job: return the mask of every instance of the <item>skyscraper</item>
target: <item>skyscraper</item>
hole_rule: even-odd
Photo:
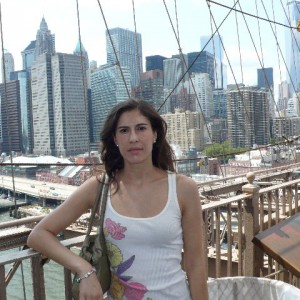
[[[181,78],[182,78],[183,73],[181,59],[176,57],[172,57],[172,58],[165,59],[163,62],[164,82],[164,88],[167,89],[171,90],[179,83]]]
[[[272,120],[275,116],[275,104],[274,91],[273,72],[273,68],[265,68],[261,69],[257,69],[257,84],[258,88],[263,88],[267,90],[268,91],[269,105],[270,113],[270,117]]]
[[[159,55],[154,55],[152,56],[147,56],[146,59],[146,71],[148,71],[158,69],[162,71],[163,71],[163,61],[167,58]]]
[[[257,69],[257,84],[259,88],[272,89],[272,90],[274,89],[273,74],[273,68],[263,68],[261,69]]]
[[[288,100],[290,97],[290,93],[289,86],[287,82],[288,81],[282,81],[278,86],[278,100],[277,105],[279,112],[281,116],[284,116],[286,112]]]
[[[34,154],[48,154],[58,156],[63,156],[74,155],[88,151],[88,133],[84,99],[84,92],[82,83],[81,66],[80,59],[77,55],[60,53],[53,55],[45,53],[38,57],[32,67],[32,109],[34,133]]]
[[[192,73],[191,76],[197,97],[196,104],[196,111],[199,112],[203,113],[203,117],[205,118],[209,118],[213,116],[214,114],[213,90],[211,84],[211,80],[208,73]]]
[[[8,82],[10,79],[10,75],[14,70],[14,59],[12,54],[6,50],[4,52],[4,64],[3,62],[3,58],[1,61],[1,65],[2,79],[2,83],[4,83],[4,77]]]
[[[184,111],[180,109],[176,109],[174,113],[163,114],[162,116],[167,123],[168,126],[167,137],[168,142],[171,144],[179,145],[182,151],[189,151],[192,147],[199,151],[203,149],[204,143],[204,138],[203,134],[204,130],[204,120],[202,115],[198,112]]]
[[[156,70],[152,70],[142,73],[140,79],[140,88],[137,89],[137,98],[140,98],[151,104],[155,109],[159,109],[159,108],[162,104],[164,99],[163,86],[163,71],[158,69],[154,69]]]
[[[125,78],[125,83],[124,83],[119,67],[116,65],[105,65],[101,66],[91,74],[92,107],[93,122],[93,126],[94,142],[99,142],[100,138],[100,134],[103,124],[108,113],[113,106],[122,101],[128,99],[127,90],[125,84],[130,87],[130,70],[126,67],[122,67],[122,71]]]
[[[209,74],[209,76],[213,88],[215,87],[214,66],[214,59],[213,54],[210,53],[206,51],[202,51],[204,52],[196,52],[188,53],[187,56],[189,71],[190,75],[192,73],[205,73]]]
[[[8,153],[11,151],[20,152],[22,151],[21,141],[20,106],[20,100],[19,81],[15,80],[6,83],[6,87],[4,84],[0,84],[0,109],[1,107],[0,116],[1,121],[0,126],[0,151]]]
[[[35,51],[36,41],[34,40],[35,41],[31,41],[29,45],[21,52],[23,65],[23,69],[30,72],[30,69],[35,59]]]
[[[88,54],[84,47],[82,43],[81,44],[79,39],[78,42],[74,51],[73,54],[79,56],[81,58],[82,56],[82,62],[84,71],[86,71],[89,67],[89,61]]]
[[[85,98],[86,116],[88,125],[89,133],[89,139],[92,143],[93,139],[92,134],[93,127],[92,129],[91,108],[91,92],[90,85],[89,60],[88,53],[85,49],[81,41],[81,44],[79,39],[74,52],[72,53],[80,58],[81,70],[80,72],[82,80],[82,85],[84,86],[85,90]]]
[[[240,87],[239,89],[235,88],[227,91],[227,97],[228,132],[228,138],[234,148],[241,147],[251,147],[255,144],[261,145],[265,145],[269,143],[270,135],[270,116],[268,92],[254,87]]]
[[[211,36],[203,36],[200,38],[201,50],[204,50],[212,54],[214,59],[214,81],[215,85],[214,88],[217,89],[226,89],[227,85],[227,69],[224,63],[223,62],[223,54],[222,37],[218,35],[216,35],[211,38]]]
[[[35,53],[35,58],[44,53],[48,53],[51,54],[55,53],[55,35],[50,33],[52,32],[48,29],[48,28],[47,24],[44,17],[43,17],[40,24],[40,28],[37,32],[36,36]]]
[[[213,91],[214,112],[214,117],[218,119],[226,119],[227,117],[227,105],[226,90],[219,90],[219,89]]]
[[[131,87],[139,86],[140,79],[140,75],[143,71],[142,62],[142,41],[141,34],[133,32],[132,31],[120,28],[113,28],[106,31],[106,39],[107,61],[108,64],[113,65],[117,63],[116,54],[122,67],[128,67],[130,71],[130,77]],[[113,44],[111,44],[111,39]]]
[[[29,102],[28,92],[27,88],[28,80],[27,74],[29,73],[24,70],[16,71],[11,74],[11,80],[15,80],[19,81],[20,104],[21,136],[21,149],[23,153],[32,153],[32,139],[31,116],[31,106]]]
[[[200,38],[201,50],[204,50],[214,55],[216,58],[217,59],[222,62],[223,60],[223,52],[222,41],[222,37],[218,35],[214,35],[211,39],[211,36],[201,36]]]
[[[290,85],[291,93],[292,94],[296,92],[300,91],[300,52],[299,45],[300,33],[296,30],[292,29],[285,31],[285,35],[286,57],[287,67],[289,70],[289,74],[287,74],[287,80]],[[288,26],[292,28],[298,26],[298,22],[300,19],[300,1],[287,1],[287,7],[286,11],[288,15],[288,19],[285,21]]]

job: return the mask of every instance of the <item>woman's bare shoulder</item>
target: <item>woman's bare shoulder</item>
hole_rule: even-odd
[[[100,177],[96,175],[97,176],[92,176],[79,186],[77,190],[72,194],[70,198],[77,198],[84,199],[90,203],[92,204],[93,203],[98,191],[100,183]]]
[[[195,190],[197,189],[197,185],[195,181],[191,178],[183,174],[178,174],[178,173],[176,174],[177,180],[177,190],[184,190],[182,191],[191,190]]]

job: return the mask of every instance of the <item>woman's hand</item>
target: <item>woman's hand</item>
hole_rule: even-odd
[[[102,289],[95,273],[94,273],[88,277],[81,280],[79,287],[79,299],[82,300],[105,300]]]

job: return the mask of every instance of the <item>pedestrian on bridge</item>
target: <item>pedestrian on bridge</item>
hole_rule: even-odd
[[[104,221],[104,230],[109,257],[112,277],[111,286],[108,292],[108,299],[167,300],[208,300],[208,295],[205,262],[206,256],[203,250],[202,233],[203,226],[201,204],[196,183],[191,178],[175,173],[173,152],[166,139],[167,124],[153,107],[143,101],[130,99],[115,106],[108,115],[101,134],[101,156],[110,185]],[[76,220],[89,209],[93,207],[99,183],[96,175],[85,182],[60,206],[38,224],[33,230],[28,239],[28,245],[83,277],[92,270],[92,266],[83,259],[66,248],[56,239],[56,235]],[[102,289],[94,272],[80,282],[80,299],[103,299]]]

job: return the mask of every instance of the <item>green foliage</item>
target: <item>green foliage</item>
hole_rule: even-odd
[[[43,212],[41,213],[48,214],[51,212],[50,208],[44,207],[43,207],[41,211]]]
[[[234,157],[235,154],[243,153],[247,151],[249,149],[240,147],[236,148],[232,148],[229,142],[230,141],[225,141],[225,142],[221,144],[217,143],[207,147],[204,150],[205,155],[208,157],[217,157],[220,162],[223,163],[227,163],[229,159]]]
[[[270,139],[270,143],[271,145],[275,145],[279,143],[283,142],[283,138],[281,137],[273,137],[271,138]]]

